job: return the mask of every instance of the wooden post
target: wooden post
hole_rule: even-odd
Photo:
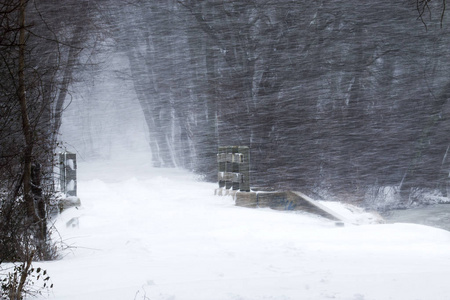
[[[250,179],[249,175],[250,163],[250,156],[249,147],[245,146],[240,146],[238,150],[240,154],[239,168],[240,178],[239,186],[239,190],[243,192],[250,192]]]
[[[231,186],[233,190],[239,190],[240,180],[239,166],[240,162],[239,147],[237,146],[232,146],[231,149],[231,175],[230,173],[231,181]]]
[[[218,164],[218,178],[219,188],[224,188],[225,186],[225,182],[226,162],[226,147],[219,147],[218,150],[217,158]]]
[[[76,158],[76,154],[68,152],[63,152],[65,153],[60,153],[60,180],[61,190],[67,197],[72,196],[77,196],[77,176],[76,171],[77,167]]]
[[[226,153],[225,172],[225,188],[227,189],[231,189],[232,187],[232,163],[231,165],[232,157],[232,148],[234,147],[228,146],[226,148]]]

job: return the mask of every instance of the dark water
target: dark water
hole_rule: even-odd
[[[450,204],[438,204],[436,205],[432,205],[421,207],[402,210],[395,210],[387,212],[382,215],[387,223],[412,223],[419,224],[436,227],[450,231]]]

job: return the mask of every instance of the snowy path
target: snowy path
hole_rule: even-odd
[[[65,243],[72,246],[59,261],[40,263],[48,270],[54,284],[50,299],[93,299],[209,300],[298,299],[400,300],[423,299],[450,299],[450,232],[418,225],[406,224],[335,227],[333,222],[309,215],[236,207],[230,198],[213,196],[214,184],[198,182],[192,175],[182,171],[150,169],[144,164],[133,164],[126,160],[122,164],[100,163],[79,163],[79,195],[84,207],[65,211],[55,224]],[[66,227],[66,222],[78,217],[78,225]]]

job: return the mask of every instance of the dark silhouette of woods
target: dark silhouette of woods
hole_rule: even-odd
[[[418,202],[417,189],[437,190],[444,195],[447,188],[449,165],[447,154],[450,141],[446,134],[448,103],[448,29],[440,25],[445,21],[444,6],[431,6],[431,2],[395,3],[387,1],[366,1],[350,4],[344,1],[317,1],[312,3],[301,1],[202,1],[184,0],[154,4],[148,1],[137,1],[126,7],[127,22],[119,21],[122,10],[116,10],[112,2],[104,4],[111,12],[114,38],[119,48],[129,59],[136,91],[149,127],[151,147],[156,166],[180,166],[197,171],[211,181],[216,179],[216,153],[218,145],[248,145],[251,149],[252,185],[288,189],[299,189],[320,194],[332,194],[367,202],[376,199],[370,191],[389,186],[401,194],[405,203]]]

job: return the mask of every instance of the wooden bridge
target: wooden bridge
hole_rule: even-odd
[[[298,191],[254,191],[250,189],[249,178],[249,163],[250,159],[248,147],[229,146],[227,147],[219,147],[218,158],[218,177],[219,187],[215,192],[216,195],[229,195],[233,197],[237,206],[253,208],[262,208],[266,207],[277,210],[299,210],[318,215],[336,221],[336,225],[342,225],[346,222],[345,218],[317,201]]]

